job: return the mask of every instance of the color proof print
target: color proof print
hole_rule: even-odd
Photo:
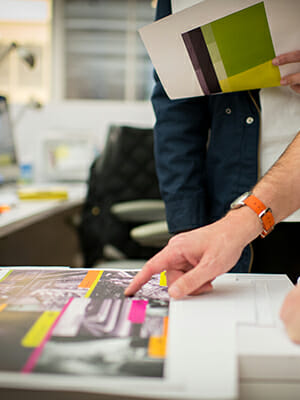
[[[265,9],[263,2],[257,4],[189,31],[182,33],[182,37],[192,63],[200,85],[206,95],[221,92],[228,92],[253,89],[274,86],[278,86],[280,82],[280,75],[279,68],[271,64],[275,54]]]
[[[111,270],[50,270],[36,269],[0,270],[0,370],[28,374],[41,373],[65,375],[92,376],[120,376],[163,377],[167,337],[169,298],[167,289],[161,276],[156,274],[133,298],[124,297],[124,290],[135,275],[137,271]]]

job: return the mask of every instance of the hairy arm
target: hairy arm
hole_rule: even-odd
[[[262,227],[257,215],[247,206],[242,208],[230,211],[225,217],[210,225],[177,235],[171,239],[166,247],[146,263],[143,269],[139,272],[126,290],[125,294],[130,295],[134,293],[155,274],[166,270],[170,296],[180,298],[190,294],[197,294],[211,289],[211,283],[215,277],[227,272],[237,261],[244,247],[261,233]],[[291,144],[275,164],[253,189],[253,193],[269,207],[271,207],[276,224],[300,207],[300,131]]]
[[[297,136],[274,165],[262,179],[258,183],[253,190],[254,194],[272,209],[276,224],[300,208],[300,132],[298,132]]]

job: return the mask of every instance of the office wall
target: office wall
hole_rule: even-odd
[[[34,162],[36,158],[36,145],[42,136],[54,134],[56,132],[73,132],[75,135],[85,133],[92,136],[93,143],[96,149],[101,152],[105,143],[106,135],[110,124],[125,124],[149,127],[154,125],[154,116],[151,104],[150,102],[137,102],[133,103],[129,102],[69,101],[51,102],[37,110],[27,109],[22,110],[22,106],[12,105],[11,110],[12,119],[16,121],[14,125],[14,130],[19,161],[20,163]]]
[[[19,163],[30,163],[34,164],[36,159],[37,145],[42,137],[51,135],[57,132],[91,136],[96,150],[102,152],[109,124],[125,124],[149,127],[154,125],[154,116],[149,100],[142,101],[149,98],[153,84],[152,67],[137,33],[137,28],[150,22],[154,19],[154,10],[151,6],[149,0],[138,1],[134,0],[126,1],[121,0],[112,5],[109,0],[91,4],[79,1],[70,1],[52,0],[47,3],[53,4],[52,13],[48,13],[48,23],[50,16],[52,21],[51,34],[51,40],[47,37],[47,43],[51,41],[52,55],[51,79],[48,71],[47,78],[51,86],[51,96],[41,96],[26,85],[27,93],[21,98],[8,96],[11,104],[11,113],[14,124],[14,129]],[[74,100],[67,96],[67,79],[71,76],[69,55],[75,52],[85,61],[89,59],[86,54],[91,55],[93,61],[96,52],[96,58],[103,61],[103,57],[110,57],[105,39],[109,32],[115,38],[114,23],[120,31],[120,25],[125,28],[119,32],[126,38],[126,47],[116,41],[116,50],[121,51],[125,58],[116,57],[117,64],[128,71],[124,76],[124,96],[119,98],[112,96],[111,89],[106,97],[100,97],[94,100],[85,100],[94,98],[87,96],[83,99]],[[79,83],[85,87],[89,86],[93,88],[102,80],[109,83],[114,81],[110,75],[97,70],[96,78],[87,84],[80,76],[76,76],[75,83]],[[41,109],[35,110],[25,105],[31,98],[46,103]],[[137,95],[138,82],[147,87],[147,94],[143,97]],[[143,69],[140,64],[147,64],[146,73],[141,76],[137,72]],[[93,46],[87,53],[87,39],[92,39]],[[77,60],[76,64],[77,72],[83,70],[83,66]],[[83,75],[90,75],[87,68]],[[89,32],[92,23],[96,27]],[[103,33],[103,41],[98,36]],[[24,102],[18,106],[14,102]],[[34,39],[42,35],[33,35]],[[88,33],[83,27],[88,27]],[[14,66],[16,60],[11,60]],[[75,48],[75,37],[77,41]],[[15,52],[11,55],[16,56]]]

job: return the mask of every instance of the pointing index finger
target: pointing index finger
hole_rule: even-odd
[[[168,264],[167,259],[167,251],[164,249],[159,253],[149,260],[144,266],[141,271],[140,270],[126,289],[124,293],[127,297],[135,294],[143,285],[149,281],[154,274],[160,273],[166,269]]]

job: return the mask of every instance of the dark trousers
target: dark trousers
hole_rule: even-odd
[[[251,270],[252,273],[268,273],[272,274],[276,273],[281,274],[287,274],[293,283],[296,283],[297,279],[300,274],[300,222],[282,222],[277,225],[273,231],[267,237],[263,239],[259,237],[252,242],[253,248],[253,262]]]

